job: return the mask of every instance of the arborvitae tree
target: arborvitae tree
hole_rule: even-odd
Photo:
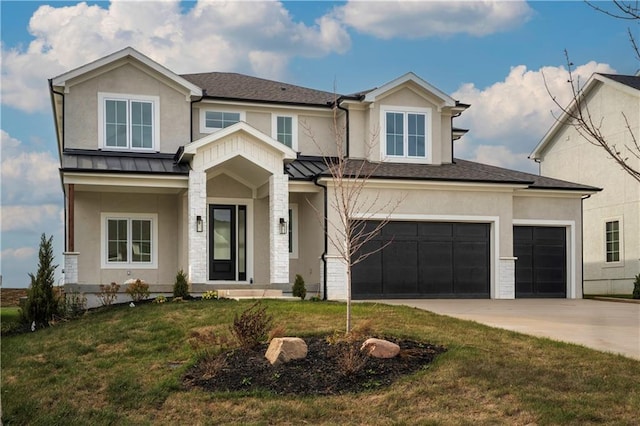
[[[36,275],[29,273],[31,283],[27,293],[27,299],[21,313],[23,321],[30,324],[35,323],[36,327],[43,327],[48,326],[53,317],[58,314],[60,310],[59,301],[54,292],[53,286],[55,282],[54,273],[58,265],[53,264],[54,259],[52,245],[53,235],[47,239],[46,234],[42,233],[40,243],[38,261],[38,269]]]
[[[294,297],[299,297],[303,300],[305,299],[306,295],[306,289],[304,280],[302,276],[301,275],[297,274],[295,278],[295,279],[292,291]]]
[[[186,273],[182,269],[177,273],[176,277],[173,290],[173,297],[175,298],[180,297],[184,299],[188,299],[190,297],[189,292],[187,277]]]

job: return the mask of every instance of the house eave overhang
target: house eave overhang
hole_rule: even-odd
[[[420,187],[426,189],[442,189],[451,190],[455,189],[464,190],[484,191],[507,192],[512,192],[516,190],[525,190],[531,185],[527,182],[502,182],[475,180],[461,180],[430,178],[387,177],[383,178],[368,178],[365,186],[373,188],[403,188],[408,187],[413,188]],[[324,173],[317,181],[327,184],[329,186],[335,186],[333,177]],[[346,182],[354,179],[345,178]]]
[[[441,100],[441,107],[455,108],[457,106],[464,105],[459,103],[442,91],[424,80],[412,72],[409,72],[385,84],[384,85],[369,92],[365,95],[363,100],[370,103],[375,102],[378,97],[399,86],[411,81],[416,84],[427,92]]]
[[[67,86],[70,81],[90,72],[106,67],[111,64],[122,59],[131,58],[147,66],[184,89],[188,91],[189,95],[193,97],[201,97],[203,93],[201,88],[197,86],[176,74],[167,68],[154,61],[131,47],[126,48],[67,72],[51,79],[53,86],[62,88]]]
[[[529,187],[524,190],[517,191],[515,195],[517,196],[540,197],[576,198],[580,198],[598,193],[603,189],[597,188],[591,189],[579,188],[554,188],[548,187],[544,188],[534,187]]]
[[[98,192],[102,189],[124,188],[137,188],[139,192],[165,190],[169,192],[174,192],[188,188],[188,175],[184,174],[153,173],[109,172],[103,171],[99,172],[76,169],[71,170],[65,169],[60,169],[63,185],[73,184],[83,188],[90,188]]]
[[[207,101],[213,101],[219,103],[240,104],[248,106],[255,105],[262,105],[303,108],[327,110],[332,108],[332,102],[322,103],[286,102],[288,101],[276,101],[255,99],[227,97],[209,96],[205,95],[201,100],[204,104]]]
[[[196,154],[199,149],[207,145],[227,137],[235,133],[243,132],[257,139],[282,155],[284,163],[296,160],[297,153],[292,149],[256,129],[245,122],[238,122],[238,123],[208,135],[187,145],[180,147],[176,155],[178,162],[183,162],[190,161]]]
[[[640,91],[611,79],[595,72],[580,91],[577,99],[582,100],[596,87],[602,84],[607,84],[625,93],[640,97]],[[542,160],[544,151],[553,140],[558,131],[568,124],[568,114],[562,113],[543,137],[528,157],[534,161],[538,161]],[[567,107],[567,111],[572,111],[577,107],[575,98]]]

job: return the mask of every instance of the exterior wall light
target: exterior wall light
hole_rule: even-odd
[[[198,215],[197,217],[196,215],[196,231],[199,232],[203,232],[203,223],[202,216]]]
[[[280,218],[279,220],[280,230],[280,234],[287,234],[288,229],[286,220],[284,218]]]

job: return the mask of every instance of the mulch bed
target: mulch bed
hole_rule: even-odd
[[[273,367],[264,357],[268,344],[261,345],[251,350],[237,349],[223,353],[215,357],[205,357],[188,371],[183,377],[183,384],[187,389],[196,387],[215,392],[244,392],[265,391],[280,395],[331,395],[379,389],[388,386],[398,379],[427,367],[437,355],[446,351],[446,348],[412,340],[402,340],[386,337],[385,339],[397,343],[401,349],[400,355],[391,359],[379,359],[366,356],[358,351],[360,344],[343,342],[330,344],[326,337],[313,337],[304,339],[308,346],[307,358]]]

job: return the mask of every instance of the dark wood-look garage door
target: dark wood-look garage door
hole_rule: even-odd
[[[556,227],[515,226],[514,231],[514,256],[517,257],[515,270],[516,274],[516,298],[566,298],[567,277],[566,270],[566,228]]]
[[[443,223],[394,221],[387,223],[380,234],[362,248],[361,253],[368,253],[385,246],[381,250],[354,266],[352,273],[352,298],[357,299],[384,298],[490,298],[490,224],[478,223]],[[368,222],[365,229],[373,229],[375,222]]]

